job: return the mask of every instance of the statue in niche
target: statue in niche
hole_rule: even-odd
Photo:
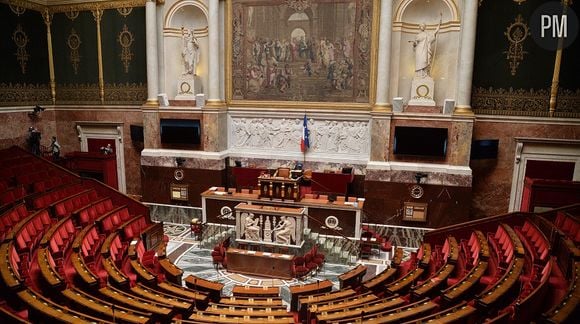
[[[260,229],[259,222],[259,218],[257,217],[254,218],[253,214],[249,213],[248,213],[244,219],[244,235],[246,240],[256,241],[260,241],[259,236]]]
[[[274,229],[275,235],[275,239],[276,243],[281,244],[290,245],[294,238],[295,232],[295,220],[291,217],[281,216],[278,225]]]
[[[431,69],[433,61],[435,48],[436,47],[432,45],[436,42],[438,33],[440,29],[442,18],[442,14],[439,23],[433,35],[427,32],[425,23],[419,24],[420,32],[416,36],[414,41],[409,41],[412,43],[415,54],[415,77],[420,78],[431,77]]]
[[[199,61],[199,43],[192,30],[183,27],[181,28],[182,34],[182,56],[184,64],[184,70],[183,75],[190,75],[194,76],[198,74],[196,74],[196,67]]]

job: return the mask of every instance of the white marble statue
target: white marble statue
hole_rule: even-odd
[[[182,27],[182,56],[184,64],[184,70],[183,75],[197,75],[196,71],[196,67],[199,61],[199,43],[192,30]]]
[[[244,231],[245,239],[248,240],[254,241],[258,241],[260,240],[259,235],[260,229],[259,222],[259,218],[257,217],[253,218],[253,214],[250,213],[245,217],[244,222],[244,226],[245,224]]]
[[[294,219],[290,217],[281,216],[278,225],[274,228],[276,243],[289,245],[294,235],[295,227]]]
[[[414,41],[409,41],[412,43],[415,54],[415,77],[419,77],[421,78],[430,76],[431,70],[432,65],[434,56],[433,56],[435,48],[434,49],[433,43],[435,43],[441,24],[441,19],[435,31],[432,35],[426,31],[426,26],[423,22],[419,25],[420,31],[416,36]]]

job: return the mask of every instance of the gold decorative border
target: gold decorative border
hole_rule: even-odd
[[[52,13],[56,13],[76,11],[89,11],[97,9],[113,9],[129,7],[144,7],[147,0],[123,0],[115,1],[115,0],[100,2],[85,2],[76,4],[56,5],[44,5],[22,0],[0,0],[0,3],[21,7],[23,8],[43,12],[46,8]]]
[[[147,99],[147,85],[143,83],[126,83],[122,84],[105,84],[105,102],[109,104],[143,104]]]
[[[100,104],[101,102],[99,94],[99,84],[56,84],[56,102],[59,103],[86,104]]]
[[[478,87],[473,90],[472,95],[471,104],[475,114],[500,115],[522,116],[545,117],[550,116],[549,107],[550,92],[549,89],[511,89],[497,88],[499,89]],[[561,89],[558,94],[558,101],[556,110],[552,117],[571,118],[580,118],[580,89],[573,90]]]
[[[48,104],[52,103],[51,96],[51,90],[49,84],[22,84],[18,83],[14,84],[10,83],[0,83],[0,106],[30,105],[43,104]]]
[[[226,46],[225,83],[226,104],[233,107],[269,108],[273,107],[303,109],[338,109],[371,110],[376,98],[376,85],[377,73],[379,25],[380,17],[380,2],[369,0],[372,13],[372,17],[371,24],[372,32],[369,37],[370,47],[368,51],[370,68],[369,69],[369,74],[365,79],[368,83],[368,102],[318,102],[296,101],[253,100],[249,100],[233,99],[233,46]],[[233,0],[227,0],[225,11],[226,21],[226,26],[225,44],[233,44],[234,27],[239,28],[238,26],[234,26],[234,15]]]

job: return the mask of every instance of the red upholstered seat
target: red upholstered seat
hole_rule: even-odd
[[[294,258],[293,271],[293,275],[298,278],[302,278],[308,274],[308,269],[305,265],[305,258],[301,256],[299,256]]]

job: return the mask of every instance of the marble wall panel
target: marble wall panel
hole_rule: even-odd
[[[385,162],[389,160],[389,153],[391,145],[390,142],[390,138],[391,118],[373,118],[371,122],[371,150],[370,157],[371,161],[380,161]]]
[[[403,183],[372,181],[365,181],[365,202],[364,207],[365,215],[364,222],[370,223],[416,227],[438,228],[470,220],[470,216],[469,211],[471,199],[471,187],[461,187],[430,185],[423,184],[424,194],[421,198],[415,199],[410,196],[411,183]],[[427,222],[403,221],[403,212],[404,202],[411,202],[428,203],[427,212]]]
[[[512,182],[516,146],[515,137],[545,138],[558,139],[580,139],[580,125],[576,123],[559,123],[547,119],[544,124],[540,119],[531,121],[521,120],[499,120],[476,121],[473,134],[473,140],[492,139],[499,139],[498,159],[474,160],[469,163],[473,173],[473,190],[472,213],[474,217],[478,218],[500,214],[508,212]]]
[[[140,153],[143,148],[143,144],[138,142],[132,142],[130,134],[130,125],[139,125],[143,124],[143,116],[140,107],[128,108],[117,108],[105,109],[101,107],[91,108],[84,107],[83,110],[59,109],[55,112],[56,126],[56,132],[62,151],[61,155],[65,155],[70,152],[80,151],[81,145],[76,128],[76,122],[80,121],[87,122],[108,122],[123,123],[123,143],[125,163],[126,186],[127,194],[136,195],[141,195]],[[51,140],[48,137],[46,141]]]
[[[190,225],[192,218],[197,218],[201,221],[202,217],[202,213],[201,209],[195,208],[154,204],[147,204],[149,208],[150,212],[151,220],[159,222],[166,222],[178,224],[183,224]]]
[[[225,184],[225,171],[215,170],[194,169],[182,168],[184,175],[183,180],[175,180],[174,173],[177,167],[142,166],[143,201],[153,203],[173,205],[179,205],[195,207],[201,207],[201,193],[213,186],[220,186]],[[171,183],[188,185],[188,201],[180,201],[172,200],[170,194],[170,187]]]

